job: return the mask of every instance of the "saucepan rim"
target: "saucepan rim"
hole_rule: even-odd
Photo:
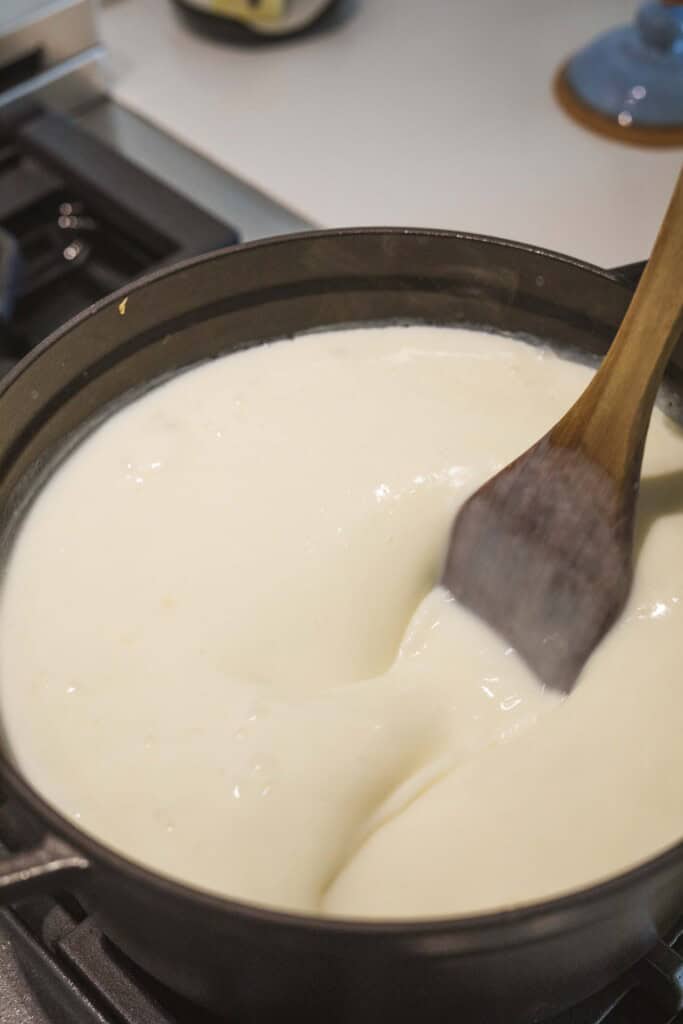
[[[419,918],[374,919],[319,916],[262,906],[212,892],[162,874],[105,845],[59,813],[0,751],[0,774],[12,796],[19,799],[46,830],[73,845],[76,852],[84,854],[89,862],[84,875],[95,869],[94,889],[98,866],[115,871],[161,895],[190,903],[200,910],[226,913],[247,923],[252,922],[298,932],[312,932],[343,938],[380,937],[410,939],[456,933],[466,936],[482,933],[498,937],[501,945],[520,944],[538,940],[538,923],[545,921],[544,931],[566,930],[569,919],[592,905],[619,898],[635,887],[676,866],[683,856],[683,838],[663,851],[629,869],[595,883],[548,899],[472,914]],[[522,251],[556,263],[569,264],[611,284],[621,285],[627,294],[631,287],[621,274],[543,247],[482,234],[434,229],[387,227],[361,227],[291,233],[227,247],[194,257],[150,273],[88,307],[42,341],[0,381],[0,404],[4,395],[42,354],[71,333],[75,327],[159,281],[203,264],[209,264],[238,251],[268,249],[306,240],[368,236],[413,236],[470,241],[513,251]]]

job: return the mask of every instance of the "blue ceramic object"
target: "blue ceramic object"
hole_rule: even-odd
[[[633,25],[616,28],[599,37],[570,59],[565,71],[566,80],[578,99],[585,105],[615,121],[623,127],[672,128],[683,126],[683,3],[672,5],[652,1],[641,8]]]

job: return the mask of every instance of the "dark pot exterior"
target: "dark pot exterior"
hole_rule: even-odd
[[[10,901],[39,888],[74,887],[107,934],[133,959],[173,989],[214,1010],[246,1022],[269,1022],[284,1012],[302,1022],[457,1021],[461,1024],[532,1024],[591,994],[634,964],[672,926],[683,908],[683,844],[636,870],[600,886],[537,906],[478,917],[389,924],[319,920],[259,909],[204,894],[153,874],[101,847],[46,805],[21,777],[5,754],[0,756],[2,783],[48,836],[40,845],[0,863],[0,900]],[[318,327],[395,321],[477,326],[529,335],[585,353],[605,353],[628,304],[632,290],[623,276],[516,243],[444,232],[373,229],[296,235],[239,247],[174,267],[96,305],[45,342],[0,385],[0,537],[8,547],[15,524],[40,479],[83,430],[113,404],[175,370],[222,353]],[[679,385],[683,360],[680,350],[671,361],[670,381]]]

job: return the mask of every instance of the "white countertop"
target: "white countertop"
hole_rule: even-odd
[[[118,101],[314,222],[325,227],[369,224],[431,226],[476,231],[533,242],[609,266],[646,257],[683,156],[683,149],[644,151],[599,138],[573,124],[556,105],[549,88],[554,71],[566,56],[599,31],[630,19],[637,0],[438,0],[357,0],[353,14],[331,31],[263,48],[232,46],[194,36],[166,0],[110,0],[104,6],[103,33],[112,57],[113,93]]]

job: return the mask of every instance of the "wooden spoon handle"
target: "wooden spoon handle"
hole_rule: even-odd
[[[683,174],[682,170],[649,260],[620,328],[601,366],[588,388],[551,433],[552,442],[563,446],[580,448],[592,461],[597,462],[616,480],[629,487],[638,480],[645,437],[658,387],[670,355],[683,330]]]

